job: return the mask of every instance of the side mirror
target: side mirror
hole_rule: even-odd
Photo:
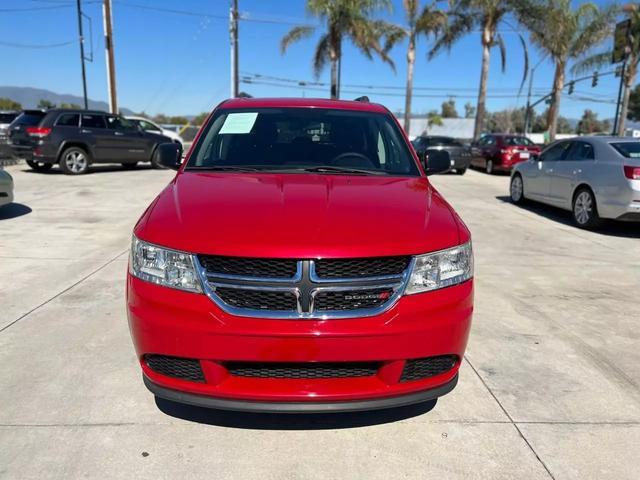
[[[538,162],[542,161],[540,154],[536,154],[534,153],[530,155],[530,159],[534,161]]]
[[[166,168],[177,170],[181,167],[182,150],[181,145],[174,143],[165,143],[158,145],[154,154],[156,163]]]
[[[424,153],[425,174],[430,175],[448,172],[452,167],[450,154],[448,151],[442,150],[429,149]]]

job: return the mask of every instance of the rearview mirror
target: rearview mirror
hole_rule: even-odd
[[[443,150],[427,149],[424,155],[425,174],[430,175],[447,172],[452,168],[450,153],[447,151]]]
[[[155,153],[155,162],[163,167],[178,171],[181,165],[182,149],[180,145],[175,143],[164,143],[157,146]]]

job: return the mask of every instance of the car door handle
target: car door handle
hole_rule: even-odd
[[[116,132],[113,133],[117,136],[124,136],[124,133],[116,131]]]
[[[577,170],[573,170],[573,174],[576,175],[574,174],[582,173],[582,170],[580,169],[575,169]]]
[[[81,129],[81,133],[92,133],[92,130],[85,129]]]
[[[553,169],[551,168],[549,168],[545,170],[545,173],[552,173],[553,171]]]

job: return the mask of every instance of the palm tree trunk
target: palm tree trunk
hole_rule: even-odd
[[[478,97],[476,115],[474,129],[474,140],[478,139],[482,133],[486,108],[485,104],[486,100],[488,74],[489,72],[490,55],[491,33],[486,27],[483,32],[482,45],[483,51],[480,83]]]
[[[565,68],[565,63],[557,61],[554,77],[552,102],[549,108],[547,118],[547,123],[550,142],[555,141],[557,129],[557,122],[559,114],[560,102],[563,86],[564,88]]]
[[[338,58],[334,55],[330,55],[331,69],[331,75],[330,98],[333,99],[337,99],[338,71],[337,73],[338,67]]]
[[[637,66],[638,60],[637,56],[632,54],[629,59],[629,67],[626,75],[622,102],[619,120],[618,123],[618,132],[616,132],[618,136],[624,136],[625,128],[625,123],[627,116],[630,93],[632,88],[635,83],[637,71]]]
[[[409,135],[410,131],[411,114],[412,94],[415,57],[415,33],[412,32],[409,37],[409,44],[407,54],[407,75],[406,86],[405,103],[404,126],[406,134]]]

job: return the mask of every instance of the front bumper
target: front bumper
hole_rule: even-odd
[[[437,291],[402,297],[392,308],[375,317],[325,320],[279,320],[233,316],[222,311],[206,296],[161,287],[127,275],[127,299],[130,330],[147,387],[158,396],[185,403],[238,410],[285,411],[342,411],[383,408],[424,401],[443,395],[454,387],[468,337],[473,307],[473,280]],[[225,367],[225,362],[380,362],[376,375],[348,378],[252,378],[232,375]],[[144,360],[144,354],[157,354],[198,360],[205,378],[203,382],[189,381],[160,374],[150,368]],[[450,370],[424,379],[400,381],[406,360],[440,355],[456,355],[458,359]]]

